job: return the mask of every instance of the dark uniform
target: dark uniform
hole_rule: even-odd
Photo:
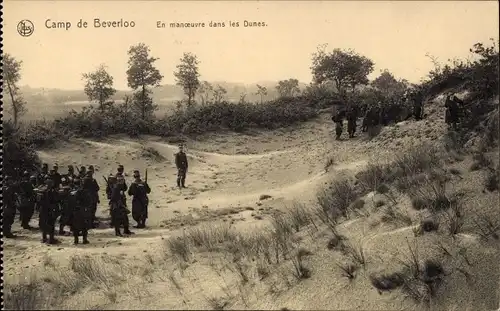
[[[422,120],[423,116],[423,100],[422,95],[420,91],[418,91],[414,93],[412,97],[413,101],[413,112],[415,120]]]
[[[145,223],[148,216],[148,206],[149,200],[147,195],[151,192],[149,185],[145,182],[141,180],[140,175],[138,171],[134,171],[134,176],[135,180],[130,186],[128,190],[128,195],[133,196],[132,203],[132,215],[133,219],[137,222],[137,228],[145,228]]]
[[[49,178],[46,182],[47,187],[43,190],[42,197],[40,202],[39,225],[42,232],[42,243],[48,242],[51,244],[55,244],[59,242],[54,238],[55,232],[55,224],[60,212],[59,201],[59,195],[58,191],[54,187],[54,181]],[[49,239],[46,237],[49,236]]]
[[[62,188],[58,190],[59,194],[60,204],[61,210],[61,214],[59,222],[59,235],[63,235],[65,234],[64,230],[65,226],[70,226],[72,218],[72,204],[70,199],[71,187],[70,181],[66,177],[62,177]]]
[[[19,192],[20,204],[19,208],[20,214],[21,226],[25,229],[31,229],[29,224],[34,213],[35,209],[36,198],[36,194],[34,188],[33,182],[29,176],[29,174],[27,171],[23,173],[23,179],[19,186]]]
[[[332,117],[332,121],[335,123],[336,127],[335,126],[336,139],[339,140],[342,134],[343,128],[343,120],[345,116],[345,112],[343,111],[339,111],[341,112],[334,112],[334,113]]]
[[[16,190],[14,185],[10,176],[5,176],[4,180],[4,184],[2,186],[2,197],[3,205],[2,203],[3,221],[2,225],[3,227],[3,234],[5,238],[13,238],[15,237],[12,233],[11,229],[15,219],[16,211]]]
[[[70,223],[74,238],[74,245],[79,244],[79,235],[82,235],[83,239],[83,244],[88,244],[88,231],[92,226],[92,207],[90,198],[90,194],[84,188],[81,184],[79,179],[77,177],[77,182],[75,182],[74,188],[71,190],[70,195],[71,214]]]
[[[356,131],[357,113],[356,109],[353,107],[351,107],[348,112],[347,115],[347,123],[348,133],[350,138],[353,138]]]
[[[58,171],[58,166],[56,165],[54,165],[52,170],[51,171],[49,175],[54,181],[54,188],[58,190],[61,184],[62,177],[60,173]]]
[[[122,236],[120,229],[123,225],[125,234],[133,234],[129,229],[129,223],[128,216],[129,212],[124,203],[124,191],[126,191],[126,186],[122,177],[117,178],[117,182],[111,185],[110,194],[109,196],[110,200],[110,209],[112,225],[114,226],[115,230],[115,234],[118,236]]]
[[[459,106],[457,101],[449,95],[446,98],[445,104],[446,112],[445,119],[445,123],[454,128],[456,128],[458,124],[459,118],[458,119],[459,113]]]
[[[99,201],[99,196],[98,191],[99,193],[100,188],[97,182],[93,177],[93,171],[94,170],[90,169],[86,172],[86,176],[83,180],[83,187],[88,195],[89,195],[89,199],[92,218],[92,222],[93,224],[98,221],[97,220],[96,214]]]
[[[43,165],[42,163],[42,167],[41,171],[37,174],[37,186],[44,185],[45,185],[45,181],[47,176],[48,176],[49,171],[48,168],[48,164],[44,163]]]
[[[180,187],[185,188],[185,181],[188,168],[188,162],[186,153],[183,151],[183,147],[181,145],[179,148],[179,152],[175,154],[175,163],[178,171],[177,180],[177,187],[182,188]]]

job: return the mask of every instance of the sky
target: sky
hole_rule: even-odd
[[[487,42],[491,37],[498,41],[498,1],[292,1],[69,1],[32,1],[6,0],[4,4],[4,51],[23,61],[21,86],[68,89],[83,89],[82,73],[93,71],[101,64],[106,65],[115,82],[115,88],[126,89],[127,51],[130,46],[142,42],[150,47],[151,55],[160,58],[155,64],[164,76],[162,84],[175,84],[174,72],[184,51],[196,54],[200,62],[199,68],[202,80],[236,82],[248,84],[294,78],[306,83],[311,81],[311,55],[320,44],[327,44],[330,50],[336,48],[353,49],[374,61],[375,69],[372,78],[386,68],[397,77],[417,82],[434,67],[426,54],[432,55],[442,62],[450,58],[467,58],[470,47],[477,42]],[[122,19],[135,22],[135,28],[93,28],[94,18],[111,21]],[[25,19],[31,20],[36,28],[31,36],[23,37],[17,31],[18,22]],[[205,28],[168,28],[169,22],[205,22]],[[70,29],[49,29],[44,25],[47,20],[69,22],[73,25]],[[265,27],[242,27],[245,20],[267,23]],[[225,22],[225,28],[208,28],[209,21]],[[77,28],[79,19],[88,22],[89,28]],[[228,21],[239,22],[240,27],[229,27]],[[164,21],[167,28],[157,28],[157,21]]]

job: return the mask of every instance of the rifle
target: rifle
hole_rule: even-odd
[[[108,178],[107,180],[105,176],[103,176],[103,178],[108,186],[109,184]]]
[[[148,176],[148,172],[146,167],[145,172],[145,183],[147,183]]]
[[[76,168],[76,169],[79,175],[80,175],[80,171],[77,165]]]

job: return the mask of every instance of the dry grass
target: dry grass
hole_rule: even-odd
[[[348,218],[349,207],[359,196],[359,190],[347,179],[340,179],[332,182],[328,187],[323,189],[317,193],[317,201],[322,210],[336,221],[340,217]]]

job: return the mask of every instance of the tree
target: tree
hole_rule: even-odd
[[[313,81],[316,83],[321,84],[325,82],[332,81],[339,92],[343,95],[349,86],[352,91],[359,85],[366,85],[369,81],[367,76],[373,71],[374,63],[366,57],[359,54],[352,50],[347,50],[335,49],[330,53],[325,52],[324,46],[318,48],[317,52],[313,54],[311,71],[312,69]]]
[[[126,70],[128,86],[135,91],[133,104],[139,111],[141,119],[144,120],[152,115],[152,113],[158,108],[153,103],[151,96],[150,97],[151,91],[148,87],[154,87],[158,86],[163,78],[158,69],[153,65],[158,59],[149,55],[150,51],[149,47],[142,43],[130,47],[128,51],[129,58],[128,63],[129,67],[127,71]]]
[[[398,95],[402,95],[402,94],[406,88],[407,82],[406,80],[398,80],[386,69],[373,81],[372,81],[371,85],[381,91],[385,97],[392,97]]]
[[[261,103],[263,102],[263,97],[266,96],[267,96],[267,88],[258,84],[257,83],[257,87],[258,89],[256,93],[254,94],[259,95],[260,95]]]
[[[214,103],[218,103],[222,102],[222,101],[227,93],[227,90],[223,87],[219,85],[217,85],[217,87],[213,92]]]
[[[85,83],[84,91],[90,101],[97,101],[99,105],[101,112],[104,112],[105,108],[105,103],[116,93],[116,89],[113,88],[113,78],[107,71],[105,65],[101,65],[93,72],[82,74],[83,80],[87,81]]]
[[[191,106],[196,92],[200,86],[198,67],[199,62],[196,56],[190,53],[184,53],[182,58],[180,59],[180,63],[177,67],[178,71],[173,73],[176,78],[177,85],[181,86],[188,98],[188,106]]]
[[[14,57],[7,53],[5,53],[3,57],[3,63],[2,68],[4,72],[4,79],[6,87],[3,91],[9,95],[12,104],[11,111],[13,118],[13,127],[17,128],[19,118],[26,112],[26,103],[21,94],[19,88],[18,83],[21,78],[21,71],[22,61],[17,61]]]
[[[199,93],[202,105],[203,105],[208,102],[210,94],[211,96],[214,90],[212,85],[208,82],[207,81],[203,81],[200,85],[198,92]]]
[[[299,85],[299,81],[296,79],[289,79],[287,80],[283,80],[278,82],[278,84],[276,88],[281,98],[282,97],[290,97],[294,96],[295,93],[299,93],[300,92]]]

